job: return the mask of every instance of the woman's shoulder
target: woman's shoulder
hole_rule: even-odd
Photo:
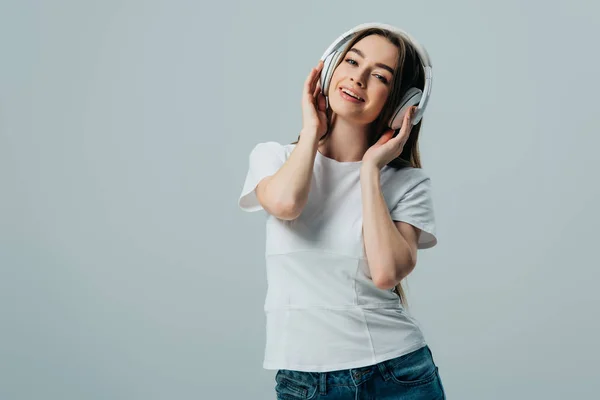
[[[270,140],[272,141],[265,141],[257,143],[252,150],[252,152],[264,152],[275,153],[280,155],[284,155],[287,158],[294,148],[296,144],[283,144],[279,142]]]
[[[414,190],[424,191],[427,192],[431,187],[431,180],[429,174],[421,168],[410,167],[406,167],[399,169],[388,167],[387,175],[386,179],[382,179],[382,185],[386,193],[394,194],[401,197],[405,194]]]
[[[401,168],[386,167],[393,178],[394,181],[398,181],[408,183],[419,183],[431,179],[429,175],[426,171],[420,168],[408,166]]]

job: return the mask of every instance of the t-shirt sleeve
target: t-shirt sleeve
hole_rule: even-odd
[[[421,233],[418,243],[418,249],[424,249],[431,248],[437,244],[437,239],[435,219],[432,196],[431,181],[428,176],[420,181],[406,192],[390,212],[391,217],[395,221],[402,221],[410,224],[420,229]]]
[[[287,157],[285,149],[280,143],[274,142],[264,142],[256,145],[251,152],[249,156],[249,161],[248,170],[238,204],[242,210],[250,212],[258,211],[263,209],[256,196],[255,188],[263,178],[275,174],[284,163]]]

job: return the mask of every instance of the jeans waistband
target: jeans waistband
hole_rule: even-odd
[[[318,385],[318,389],[321,395],[326,395],[328,387],[343,386],[348,386],[352,387],[357,386],[369,379],[375,374],[381,374],[382,378],[387,382],[391,377],[391,366],[407,355],[399,357],[368,366],[350,369],[326,372],[307,372],[288,370],[284,371],[287,375],[301,381]],[[427,345],[415,351],[427,351],[431,357],[431,352]]]

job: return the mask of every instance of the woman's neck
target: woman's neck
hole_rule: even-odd
[[[350,162],[361,161],[363,156],[367,149],[368,143],[368,126],[361,126],[347,121],[334,116],[331,123],[331,129],[325,140],[319,146],[319,151],[327,157],[342,162]]]

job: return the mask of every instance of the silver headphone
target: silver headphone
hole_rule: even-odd
[[[330,45],[321,58],[325,62],[320,76],[322,93],[327,97],[332,76],[340,58],[344,54],[346,45],[350,42],[354,35],[366,29],[373,28],[380,28],[388,30],[401,37],[411,44],[417,52],[425,73],[425,84],[422,92],[419,88],[413,87],[409,88],[402,98],[399,105],[388,122],[388,126],[395,130],[400,129],[406,111],[411,107],[418,104],[418,106],[414,115],[412,124],[415,125],[420,121],[425,111],[430,96],[432,81],[432,68],[430,59],[428,54],[424,47],[405,31],[390,25],[381,23],[366,23],[357,26],[346,32],[340,36]]]

